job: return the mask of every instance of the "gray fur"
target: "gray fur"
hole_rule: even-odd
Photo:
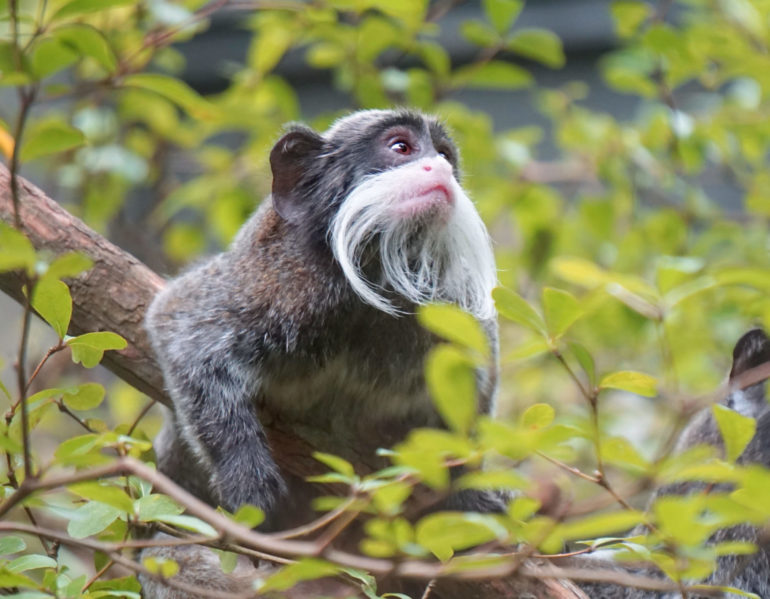
[[[755,593],[764,599],[770,597],[770,546],[765,540],[756,554],[745,556],[723,556],[718,559],[716,571],[706,580],[705,584],[728,586]],[[757,429],[754,437],[738,461],[745,464],[756,463],[770,468],[770,407],[765,397],[766,383],[762,382],[742,390],[731,390],[720,403],[744,415],[757,419]],[[733,365],[730,375],[730,381],[747,370],[770,360],[770,341],[762,330],[755,329],[745,334],[737,343],[733,355]],[[675,451],[681,452],[700,444],[713,445],[721,451],[724,445],[710,406],[695,416],[682,433]],[[593,599],[680,599],[681,593],[663,593],[596,583],[580,583],[581,588]],[[716,543],[731,541],[742,541],[760,543],[759,530],[745,523],[731,528],[717,531],[710,540]],[[705,484],[695,481],[667,485],[657,490],[652,498],[667,494],[685,494],[701,492],[706,488]],[[582,567],[600,567],[622,569],[617,564],[591,559],[576,561]],[[652,576],[660,576],[659,572],[649,569],[636,572]],[[645,534],[645,530],[639,526],[632,534]],[[687,599],[694,599],[700,595],[689,595]],[[734,593],[724,597],[738,598]]]
[[[273,193],[242,228],[229,250],[198,265],[170,282],[152,303],[145,321],[173,402],[173,413],[156,445],[161,470],[200,498],[233,511],[246,502],[257,505],[267,513],[266,529],[300,524],[285,506],[297,502],[295,486],[276,466],[260,421],[264,417],[330,431],[340,446],[315,448],[340,454],[346,446],[366,455],[401,440],[413,427],[442,425],[424,386],[423,361],[437,339],[417,323],[414,304],[385,287],[382,292],[399,310],[392,315],[364,302],[349,285],[328,244],[329,225],[340,204],[366,178],[414,160],[446,156],[457,176],[457,150],[437,120],[409,111],[365,111],[341,120],[322,136],[296,126],[277,143],[270,157],[274,176]],[[497,323],[495,315],[481,320],[494,354],[488,365],[477,373],[480,413],[492,413],[497,382]],[[417,148],[413,157],[393,156],[381,147],[387,128],[400,127],[410,132]],[[467,491],[450,500],[453,508],[501,510],[504,503],[496,497]],[[202,555],[196,576],[211,579],[217,588],[228,588],[218,565]],[[161,599],[181,598],[149,579],[144,581],[145,596]],[[366,265],[369,280],[379,280],[376,255]],[[186,553],[179,555],[188,568],[193,562]],[[165,549],[144,552],[165,556]]]

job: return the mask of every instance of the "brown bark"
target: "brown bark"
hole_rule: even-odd
[[[106,352],[102,364],[130,384],[154,399],[170,406],[170,402],[165,393],[162,375],[156,363],[142,324],[145,312],[152,298],[164,285],[163,279],[131,255],[114,245],[63,209],[35,186],[23,179],[19,179],[22,230],[37,250],[46,250],[55,255],[76,251],[90,258],[94,263],[93,268],[74,279],[68,280],[73,300],[73,310],[69,334],[74,335],[96,331],[113,331],[123,336],[129,344],[125,350]],[[14,220],[9,171],[0,164],[0,220],[12,225]],[[16,272],[0,272],[0,289],[18,301],[23,301],[21,278]]]
[[[163,379],[143,327],[144,314],[152,298],[163,286],[164,280],[135,258],[113,244],[71,215],[29,182],[19,178],[22,231],[38,250],[47,250],[53,255],[76,251],[90,258],[94,264],[93,268],[68,282],[73,300],[73,312],[69,333],[73,335],[102,330],[117,332],[128,341],[126,350],[106,352],[102,364],[122,379],[154,399],[168,406],[170,401],[164,390]],[[585,597],[571,583],[553,578],[544,580],[531,576],[510,576],[502,579],[475,581],[441,580],[427,596],[446,599],[465,599],[469,597],[505,597],[526,596],[563,599]],[[278,423],[267,423],[267,427],[276,460],[282,468],[300,477],[313,473],[317,463],[310,456],[313,447],[327,445],[324,431],[302,431],[302,438],[295,431],[287,430]],[[0,220],[13,225],[14,218],[9,171],[0,164]],[[18,273],[0,273],[0,289],[18,301],[23,301],[22,280]],[[368,470],[363,459],[355,466],[363,472]]]

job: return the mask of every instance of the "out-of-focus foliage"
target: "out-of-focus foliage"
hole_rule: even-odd
[[[129,226],[139,240],[132,249],[157,267],[177,266],[226,243],[270,188],[267,153],[286,122],[303,119],[296,93],[275,70],[289,52],[333,76],[334,87],[348,95],[349,104],[310,123],[321,129],[346,110],[404,104],[440,114],[453,130],[463,156],[468,188],[495,239],[502,286],[494,293],[502,321],[500,419],[476,418],[472,368],[490,352],[475,323],[449,307],[432,307],[420,315],[423,324],[447,340],[428,361],[426,376],[448,430],[418,430],[393,451],[393,468],[362,478],[341,458],[318,456],[331,470],[322,480],[350,485],[358,501],[323,498],[318,507],[368,513],[362,551],[369,556],[452,560],[459,570],[494,565],[494,549],[516,543],[552,553],[575,541],[615,548],[621,557],[650,560],[674,580],[689,583],[708,578],[721,554],[752,552],[750,543],[705,544],[713,531],[739,522],[768,523],[769,472],[735,463],[754,431],[754,422],[723,408],[715,411],[727,454],[697,448],[673,457],[670,443],[698,396],[716,387],[728,369],[731,344],[753,323],[770,327],[770,257],[767,244],[770,209],[770,5],[764,0],[649,2],[621,0],[610,3],[619,43],[598,65],[608,86],[638,98],[637,110],[621,120],[585,107],[586,86],[578,81],[557,89],[540,88],[527,67],[535,62],[556,69],[567,61],[558,38],[547,30],[519,28],[520,0],[483,0],[478,18],[462,24],[458,32],[479,51],[468,64],[454,64],[438,40],[444,3],[421,0],[287,0],[274,9],[240,13],[253,38],[243,64],[230,68],[231,83],[224,92],[203,98],[179,79],[184,57],[169,42],[187,39],[204,27],[211,8],[227,8],[228,1],[0,0],[0,92],[0,152],[57,184],[69,209],[105,233]],[[102,466],[118,454],[148,458],[146,419],[134,427],[136,397],[118,384],[106,391],[97,383],[63,381],[26,397],[33,438],[47,439],[32,451],[32,471],[41,474]],[[74,483],[23,500],[28,512],[13,511],[19,522],[42,513],[72,538],[121,543],[151,521],[214,537],[210,524],[183,514],[181,506],[134,476]],[[139,596],[135,578],[109,578],[116,555],[92,550],[93,565],[32,535],[0,536],[0,590],[23,589],[24,597]],[[89,368],[123,340],[109,333],[66,338],[72,303],[63,279],[90,267],[81,258],[38,255],[20,233],[0,230],[0,269],[26,272],[32,305],[57,333],[57,352],[70,348],[73,360]],[[404,517],[404,502],[418,482],[441,494],[455,488],[516,490],[505,515],[437,513],[412,523]],[[551,126],[499,131],[489,117],[456,101],[454,93],[469,87],[508,92],[526,87]],[[5,455],[3,498],[12,498],[25,476],[21,410],[11,382],[5,380],[0,446]],[[642,492],[650,482],[695,480],[732,484],[709,493],[662,497],[646,510]],[[305,558],[265,580],[264,589],[287,589],[299,581],[341,571],[333,563]],[[544,500],[554,488],[574,505],[561,520]],[[147,561],[146,570],[173,580],[175,563]],[[378,596],[372,577],[346,569],[370,598]],[[262,517],[252,507],[235,520],[254,527]],[[453,481],[446,462],[467,464],[467,473]],[[619,537],[639,523],[649,524],[650,535]],[[557,159],[541,159],[544,141],[555,144]],[[87,434],[60,429],[61,420],[75,421]],[[482,543],[488,554],[454,556]],[[233,568],[233,554],[221,551],[223,568]]]

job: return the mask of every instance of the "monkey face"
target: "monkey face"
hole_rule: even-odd
[[[270,155],[274,173],[273,206],[287,221],[322,226],[322,232],[352,289],[367,303],[394,315],[401,311],[387,296],[395,294],[416,305],[434,301],[455,303],[483,319],[495,314],[490,293],[496,282],[494,259],[486,229],[470,199],[458,182],[457,150],[443,127],[433,118],[407,111],[363,111],[336,122],[322,137],[307,129],[297,129],[284,136]]]

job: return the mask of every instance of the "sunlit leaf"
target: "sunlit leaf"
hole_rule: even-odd
[[[497,60],[493,60],[482,64],[474,64],[458,68],[453,75],[453,84],[458,87],[469,87],[489,89],[500,89],[511,90],[524,88],[532,85],[533,79],[530,73],[517,65]]]
[[[473,424],[477,410],[476,397],[476,380],[472,362],[456,348],[448,345],[437,346],[430,354],[426,362],[426,382],[437,409],[444,420],[454,431],[467,432]]]
[[[516,19],[523,8],[524,2],[520,0],[482,0],[482,7],[487,18],[500,33],[507,31]]]
[[[140,73],[127,76],[123,80],[123,85],[131,87],[136,87],[154,92],[173,102],[196,118],[204,119],[213,119],[217,114],[214,106],[186,84],[178,79],[165,75],[153,73]]]
[[[135,4],[135,0],[72,0],[61,7],[54,15],[51,20],[56,21],[102,11],[121,6],[131,5]]]
[[[75,148],[85,143],[85,138],[82,132],[63,122],[55,119],[46,121],[38,126],[31,128],[23,143],[20,153],[20,158],[23,163],[46,156]]]
[[[420,324],[432,332],[450,341],[478,352],[479,355],[485,357],[489,355],[489,345],[487,337],[478,321],[474,317],[455,306],[447,304],[432,304],[419,308],[418,317]]]
[[[581,315],[581,310],[577,300],[573,295],[566,291],[549,287],[546,287],[543,292],[543,306],[549,334],[554,337],[558,337],[564,334],[569,328]]]
[[[300,560],[282,568],[276,573],[271,575],[260,584],[260,592],[275,591],[283,591],[292,588],[298,583],[307,580],[313,580],[329,576],[335,576],[339,572],[339,568],[333,564],[316,558],[301,558]]]
[[[39,313],[54,330],[61,339],[66,335],[72,313],[72,299],[67,285],[59,280],[44,276],[34,287],[31,302],[33,309]]]
[[[553,68],[558,68],[564,66],[565,58],[561,40],[553,32],[542,29],[523,29],[515,32],[506,45],[508,49]]]
[[[547,330],[545,322],[543,319],[531,305],[518,294],[510,290],[500,287],[493,289],[493,294],[498,312],[504,317],[525,326],[538,333],[545,335]]]
[[[72,349],[72,358],[75,363],[81,362],[85,368],[91,368],[95,366],[101,361],[104,351],[111,350],[118,350],[123,349],[127,346],[127,342],[120,336],[114,333],[108,332],[92,332],[68,339],[65,343]]]
[[[734,462],[741,454],[753,437],[756,430],[756,419],[743,415],[720,404],[713,404],[712,410],[724,442],[728,461]]]
[[[643,373],[632,371],[619,371],[605,375],[599,383],[599,389],[618,389],[628,391],[635,394],[647,397],[654,397],[657,393],[657,380],[653,377]]]

